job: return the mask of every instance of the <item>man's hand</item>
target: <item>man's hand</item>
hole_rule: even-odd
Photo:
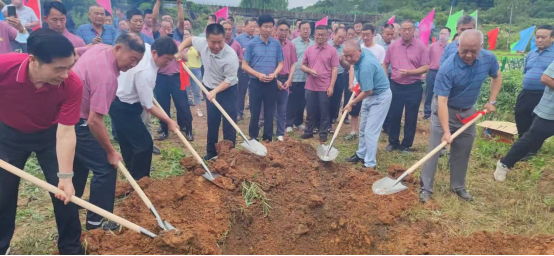
[[[179,130],[179,126],[178,125],[175,121],[171,120],[171,121],[167,123],[168,127],[168,130],[173,131]]]
[[[350,113],[352,110],[354,104],[351,102],[349,102],[344,108],[343,110],[348,112],[346,113]]]
[[[102,43],[103,42],[100,36],[98,35],[93,39],[92,43],[93,45]]]
[[[58,199],[64,201],[65,206],[66,205],[70,202],[71,197],[75,195],[75,190],[71,178],[68,178],[62,179],[60,177],[58,185],[58,189],[59,189],[65,193],[65,195],[60,193],[58,193],[54,196]]]
[[[354,87],[355,86],[351,83],[348,88],[350,92],[353,92]]]
[[[422,81],[425,82],[426,81],[427,73],[424,73],[422,76]]]
[[[268,75],[267,78],[267,82],[269,82],[273,80],[274,78],[275,80],[275,76],[274,73],[272,73]]]
[[[281,81],[277,80],[277,85],[280,91],[281,90],[285,90],[287,88],[285,88],[283,83]]]
[[[19,18],[13,17],[6,17],[6,20],[8,24],[16,29],[21,33],[24,29],[23,25],[21,23]]]
[[[107,157],[110,164],[117,168],[119,162],[123,160],[123,158],[121,156],[117,151],[113,151],[113,152],[107,154]]]
[[[334,87],[333,86],[329,86],[328,90],[327,91],[327,95],[328,97],[332,97],[334,91]]]
[[[257,76],[258,80],[262,82],[268,82],[267,80],[268,78],[265,74],[261,73],[258,73]]]
[[[484,105],[484,109],[488,112],[486,113],[491,113],[496,112],[496,108],[493,104],[489,103],[487,103]]]
[[[315,77],[318,77],[318,74],[316,70],[312,69],[311,69],[309,73],[311,75]]]
[[[213,90],[209,92],[206,95],[206,96],[209,101],[213,101],[213,99],[216,99],[217,92]]]
[[[400,74],[402,77],[407,76],[409,76],[411,74],[410,71],[410,70],[403,69],[399,69]]]
[[[445,142],[445,141],[449,144],[453,143],[452,142],[451,133],[449,132],[445,133],[447,132],[445,132],[442,138],[441,142]]]
[[[284,89],[287,89],[291,87],[292,85],[292,80],[287,80],[284,84]]]

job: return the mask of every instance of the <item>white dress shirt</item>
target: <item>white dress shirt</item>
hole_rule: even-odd
[[[141,105],[147,109],[152,109],[153,106],[154,92],[153,93],[155,87],[157,74],[159,69],[153,59],[151,51],[151,47],[149,44],[145,44],[146,50],[142,59],[137,66],[125,72],[121,72],[118,81],[118,88],[116,94],[120,101],[130,104],[141,103]]]

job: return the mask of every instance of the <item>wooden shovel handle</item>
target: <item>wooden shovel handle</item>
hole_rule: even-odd
[[[83,200],[76,196],[71,196],[70,200],[71,202],[97,214],[118,224],[136,232],[141,233],[141,227],[129,221],[111,213],[92,204]],[[17,168],[10,164],[0,159],[0,167],[13,174],[25,180],[30,182],[39,187],[46,190],[51,193],[56,194],[66,194],[56,187],[26,172]]]
[[[346,117],[349,112],[346,110],[344,110],[339,123],[335,130],[335,131],[330,144],[329,147],[327,154],[328,155],[338,135],[341,128]],[[352,92],[352,94],[348,102],[349,103],[353,101],[356,96],[356,92]]]
[[[138,184],[126,168],[121,162],[118,162],[118,167],[119,169],[124,175],[133,188],[149,209],[151,209],[153,205],[152,203]]]

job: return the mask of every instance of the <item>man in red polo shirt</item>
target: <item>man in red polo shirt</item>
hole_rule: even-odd
[[[29,55],[16,53],[3,55],[0,59],[0,136],[0,159],[22,169],[32,152],[35,153],[47,182],[63,190],[66,196],[61,194],[51,195],[59,236],[58,248],[61,254],[82,254],[80,241],[81,229],[77,205],[69,204],[70,196],[75,194],[72,181],[73,173],[73,160],[75,152],[76,138],[74,126],[78,121],[83,88],[80,79],[71,70],[75,62],[73,44],[62,35],[46,29],[40,29],[31,34],[27,41]],[[0,168],[0,255],[6,254],[14,232],[18,197],[18,190],[20,178]]]

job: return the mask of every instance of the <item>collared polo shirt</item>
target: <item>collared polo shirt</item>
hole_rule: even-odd
[[[451,56],[457,54],[458,50],[459,42],[460,41],[457,40],[453,41],[445,47],[445,48],[442,55],[440,60],[439,65],[442,65],[443,62]]]
[[[11,41],[14,41],[17,36],[18,32],[17,29],[14,28],[10,26],[5,22],[0,20],[0,54],[2,54],[12,52]]]
[[[435,81],[434,93],[439,96],[448,97],[448,105],[452,107],[461,109],[466,108],[471,108],[477,102],[481,87],[488,75],[494,78],[498,77],[499,65],[497,60],[492,52],[486,50],[482,50],[473,65],[467,65],[457,54],[450,57],[441,65]]]
[[[283,61],[284,57],[281,45],[278,41],[271,37],[269,38],[267,43],[262,40],[261,37],[256,37],[250,41],[246,47],[244,55],[244,60],[247,61],[251,68],[258,72],[268,75],[274,72],[279,63]],[[248,75],[252,78],[256,78],[250,75]]]
[[[201,57],[202,62],[204,66],[204,71],[203,82],[206,87],[213,89],[217,87],[220,83],[224,81],[232,86],[236,85],[238,81],[238,76],[237,74],[239,66],[239,62],[235,52],[231,47],[225,44],[225,47],[217,54],[213,54],[209,48],[206,39],[201,37],[193,37],[192,42],[193,46],[197,50]]]
[[[391,66],[391,79],[399,84],[412,84],[418,81],[421,81],[421,75],[401,76],[399,69],[413,70],[429,64],[429,60],[428,47],[419,40],[414,38],[406,45],[403,40],[398,40],[390,45],[386,53],[384,63]]]
[[[184,35],[179,30],[179,28],[175,28],[173,32],[174,36],[173,37],[176,41],[181,42],[182,42]]]
[[[300,31],[298,30],[294,30],[292,33],[291,37],[293,40],[299,37],[300,33]]]
[[[548,120],[554,120],[554,89],[546,86],[544,93],[539,103],[533,112],[539,117]],[[554,62],[545,70],[544,74],[554,79]]]
[[[79,120],[79,113],[83,88],[81,81],[74,72],[70,72],[68,78],[58,85],[45,84],[39,90],[35,87],[34,83],[30,80],[28,72],[28,54],[10,53],[3,55],[0,59],[0,100],[0,121],[17,130],[24,133],[36,133],[47,129],[59,123],[63,125],[70,126],[77,124]]]
[[[394,39],[393,41],[392,39],[390,43],[386,43],[382,38],[381,40],[377,41],[377,44],[382,45],[385,50],[385,54],[386,56],[386,51],[387,51],[390,45],[390,44],[394,43]],[[391,67],[389,64],[388,69],[388,73],[390,74],[392,70],[391,71]]]
[[[154,43],[154,39],[145,34],[141,32],[139,35],[141,39],[142,39],[144,43],[152,45]],[[116,39],[122,34],[121,32],[117,32],[115,39],[112,45],[115,45]]]
[[[191,68],[192,69],[197,69],[201,68],[202,65],[200,57],[198,51],[193,47],[189,47],[191,48],[185,49],[188,59],[188,60],[186,63],[187,67]]]
[[[439,41],[432,44],[429,48],[430,69],[434,70],[438,70],[440,66],[440,60],[444,51],[445,51],[446,44],[439,40]]]
[[[20,8],[16,8],[16,13],[23,27],[30,23],[38,21],[38,19],[34,11],[29,7],[24,5]],[[10,4],[3,7],[2,12],[7,12],[7,8],[8,6],[12,6],[14,5]]]
[[[107,115],[111,104],[115,98],[118,84],[117,79],[120,73],[113,50],[112,46],[104,44],[99,44],[93,46],[84,54],[79,58],[73,70],[81,79],[83,86],[83,96],[80,113],[80,118],[88,119],[91,110],[99,114]]]
[[[150,29],[145,25],[147,24],[144,24],[142,29],[141,32],[142,33],[152,38],[154,38],[153,32],[154,31]]]
[[[380,62],[373,55],[368,49],[362,49],[362,53],[358,62],[354,66],[354,74],[356,79],[360,85],[362,91],[368,91],[373,90],[372,95],[378,95],[384,92],[391,87],[388,79],[384,71]]]
[[[530,90],[541,91],[545,90],[545,85],[541,83],[541,78],[543,74],[549,66],[554,60],[554,44],[540,53],[539,49],[529,52],[525,59],[525,63],[523,71],[524,75],[523,82],[523,89]]]
[[[302,64],[306,66],[311,69],[314,69],[318,74],[317,78],[309,74],[307,77],[305,88],[312,91],[326,91],[331,84],[332,76],[332,69],[339,66],[339,59],[335,48],[326,43],[321,47],[316,44],[307,48],[304,57]]]
[[[281,43],[281,44],[283,51],[284,58],[283,63],[283,67],[279,75],[286,75],[290,74],[291,70],[290,71],[291,66],[297,62],[298,61],[295,47],[293,43],[290,40],[286,39],[284,43],[285,44]]]
[[[72,34],[71,34],[66,28],[62,34],[64,36],[72,43],[75,48],[86,47],[86,45],[83,39],[77,36]]]
[[[93,27],[90,23],[88,24],[84,24],[78,27],[75,34],[81,38],[83,39],[83,40],[87,45],[92,43],[94,38],[97,36],[97,32],[93,29]],[[100,36],[101,39],[104,44],[110,45],[114,44],[115,40],[116,40],[118,32],[117,31],[113,26],[109,25],[103,25],[103,30],[101,35]]]
[[[344,44],[342,44],[339,46],[335,45],[333,41],[331,40],[327,42],[329,43],[328,44],[333,47],[337,52],[338,57],[339,55],[339,59],[340,61],[340,56],[343,55],[344,49]],[[340,74],[344,73],[344,67],[341,66],[339,61],[338,72],[338,74]]]
[[[234,39],[230,39],[232,40],[228,42],[225,42],[234,50],[237,55],[238,59],[241,60],[243,59],[243,53],[241,45]]]
[[[292,42],[294,44],[296,51],[297,59],[296,68],[295,72],[293,76],[293,82],[306,82],[307,76],[307,74],[302,71],[301,72],[301,67],[305,52],[307,48],[315,44],[314,40],[309,39],[308,43],[304,42],[300,36],[292,40]]]
[[[150,44],[145,44],[145,52],[143,57],[139,64],[126,72],[122,72],[118,78],[118,88],[116,94],[120,101],[129,104],[141,103],[141,105],[147,109],[151,109],[154,105],[153,101],[154,97],[154,91],[157,75],[159,69],[152,56]]]

